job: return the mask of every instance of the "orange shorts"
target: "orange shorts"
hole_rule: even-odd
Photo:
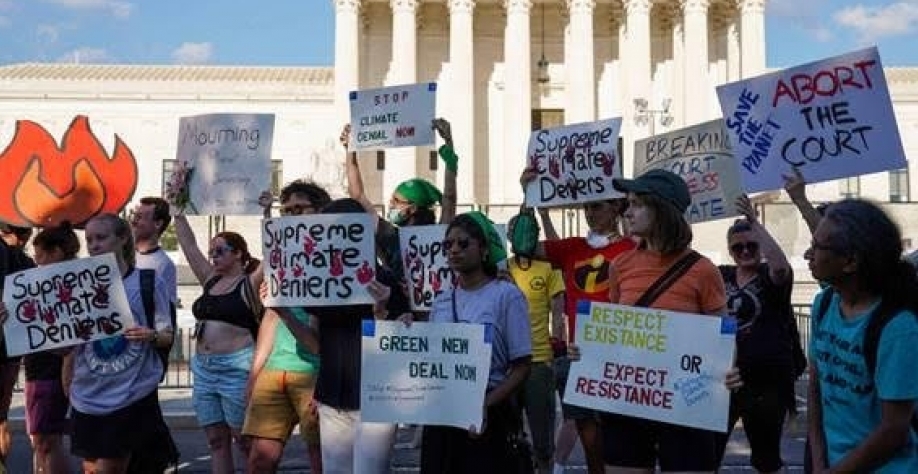
[[[318,416],[315,410],[311,408],[317,374],[304,372],[294,372],[264,369],[258,374],[246,412],[243,434],[249,436],[286,441],[291,434],[294,427],[299,423],[302,437],[308,445],[319,445],[319,431]]]

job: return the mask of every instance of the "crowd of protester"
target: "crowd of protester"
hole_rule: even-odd
[[[560,239],[545,209],[523,208],[508,224],[509,255],[494,223],[480,212],[456,213],[456,177],[460,167],[447,120],[432,123],[445,144],[438,151],[446,166],[443,190],[420,177],[396,186],[383,217],[366,195],[356,153],[345,153],[349,198],[334,200],[316,183],[297,180],[286,184],[276,197],[267,192],[259,197],[266,218],[278,207],[282,216],[369,213],[374,216],[377,268],[370,289],[374,304],[264,308],[263,270],[242,235],[227,230],[200,244],[181,207],[157,197],[143,197],[127,219],[107,213],[93,217],[83,228],[88,255],[114,254],[135,323],[119,337],[0,360],[0,459],[9,455],[11,433],[5,421],[21,364],[25,369],[26,429],[34,450],[34,473],[69,473],[65,436],[86,473],[161,472],[178,458],[156,394],[166,366],[157,353],[171,346],[175,334],[176,268],[159,243],[170,223],[202,293],[194,303],[193,407],[210,451],[212,473],[235,473],[234,450],[244,460],[246,473],[276,472],[294,428],[299,425],[313,473],[382,473],[390,470],[397,424],[361,421],[361,328],[364,320],[482,324],[495,330],[483,407],[484,424],[467,428],[420,426],[421,473],[521,473],[516,442],[526,426],[536,473],[563,472],[577,439],[583,445],[588,473],[715,472],[722,462],[730,431],[742,419],[753,468],[762,473],[781,472],[785,464],[780,442],[788,421],[796,413],[795,380],[809,370],[807,468],[813,472],[918,472],[918,451],[912,427],[918,384],[911,365],[918,355],[918,277],[904,257],[899,227],[876,204],[850,198],[822,208],[810,204],[800,172],[787,176],[785,189],[813,234],[805,257],[822,290],[812,303],[808,369],[791,305],[794,276],[788,258],[761,221],[747,196],[735,203],[741,215],[728,229],[725,245],[733,262],[719,267],[692,249],[693,231],[683,215],[691,203],[689,189],[679,176],[659,169],[612,183],[625,197],[582,204],[588,235]],[[577,304],[581,299],[736,319],[736,356],[722,382],[730,392],[729,422],[723,433],[605,412],[565,403],[563,396],[570,366],[582,357],[575,335]],[[446,224],[443,243],[457,286],[435,297],[430,312],[410,311],[399,242],[400,227]],[[79,258],[80,242],[72,225],[42,228],[32,240],[34,262],[23,250],[33,230],[0,227],[0,270],[5,274]],[[144,295],[143,269],[155,272],[152,314]],[[682,271],[664,290],[653,283],[678,266]],[[519,181],[524,187],[536,177],[536,169],[524,169]]]

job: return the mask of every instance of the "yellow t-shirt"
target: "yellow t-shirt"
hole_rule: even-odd
[[[552,298],[564,291],[564,282],[560,271],[553,269],[550,263],[543,261],[531,260],[528,269],[519,268],[514,258],[508,259],[510,273],[516,284],[526,297],[528,303],[532,338],[532,362],[544,362],[552,360],[553,354],[549,340],[550,334],[549,330]]]

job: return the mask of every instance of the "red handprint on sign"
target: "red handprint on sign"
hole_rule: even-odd
[[[439,293],[442,286],[442,280],[438,272],[432,272],[430,276],[431,287],[435,293]]]
[[[95,307],[100,308],[108,308],[110,300],[109,297],[109,285],[100,283],[93,285],[93,290],[95,294],[92,299],[92,303]]]
[[[600,152],[600,161],[602,164],[603,172],[606,177],[612,177],[614,172],[615,160],[614,155],[604,153]]]
[[[47,324],[53,324],[57,320],[57,316],[55,310],[54,312],[53,306],[49,308],[45,308],[40,311],[43,322]]]
[[[292,271],[293,269],[293,276],[298,278],[304,275],[304,268],[298,263],[293,266]]]
[[[359,283],[364,285],[368,284],[372,281],[375,276],[375,270],[370,266],[369,262],[365,260],[360,268],[356,272],[357,279]]]
[[[59,301],[65,303],[69,303],[72,299],[73,286],[57,283],[57,297]]]
[[[20,317],[17,318],[24,323],[29,323],[33,322],[36,318],[38,314],[38,302],[33,299],[26,301],[23,305],[23,309]]]
[[[336,277],[341,276],[344,271],[342,259],[340,250],[335,250],[332,254],[330,268],[330,275]]]
[[[307,236],[303,242],[303,250],[305,255],[308,256],[312,254],[315,250],[317,244],[316,244],[315,240]]]
[[[549,158],[549,171],[550,175],[557,179],[561,176],[561,170],[560,161],[557,156],[558,155],[554,155]]]

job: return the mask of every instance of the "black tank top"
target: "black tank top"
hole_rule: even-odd
[[[209,292],[222,277],[216,276],[205,283],[203,294],[192,304],[192,312],[195,319],[203,321],[211,320],[220,321],[249,330],[256,337],[258,329],[258,323],[249,305],[242,296],[243,286],[245,279],[241,279],[234,289],[226,294],[214,295]]]

